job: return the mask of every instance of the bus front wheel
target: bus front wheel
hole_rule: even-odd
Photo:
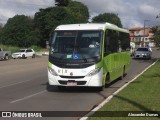
[[[105,83],[105,87],[109,87],[108,86],[110,82],[110,77],[109,72],[106,76]]]

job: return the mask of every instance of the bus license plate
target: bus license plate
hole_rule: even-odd
[[[67,82],[67,86],[77,86],[77,82]]]

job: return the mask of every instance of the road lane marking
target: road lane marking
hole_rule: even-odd
[[[0,90],[2,88],[9,87],[15,85],[20,84],[31,81],[35,79],[38,77],[34,78],[29,80],[24,81],[11,84],[3,86],[0,87]],[[39,77],[43,77],[42,76],[38,76],[39,79]]]
[[[2,86],[0,87],[0,90],[1,88],[9,87],[14,85],[21,84],[21,83],[24,83],[32,80],[22,81],[22,82],[17,82],[17,83],[9,84],[10,85]],[[33,80],[33,79],[32,79]]]
[[[125,84],[111,95],[108,97],[103,101],[96,107],[89,112],[89,113],[84,116],[79,119],[81,120],[87,120],[89,116],[93,115],[93,114],[101,108],[107,103],[117,94],[126,87],[132,82],[135,80],[139,77],[145,72],[159,61],[159,59],[157,60],[152,64],[145,69],[139,74],[134,78],[132,80]]]
[[[43,90],[43,91],[37,93],[24,97],[20,99],[15,100],[10,102],[11,104],[25,100],[40,94],[47,92],[47,90]]]

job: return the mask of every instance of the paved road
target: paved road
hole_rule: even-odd
[[[70,88],[63,92],[58,91],[55,87],[51,93],[46,90],[47,84],[47,57],[43,57],[34,59],[24,59],[16,60],[0,61],[0,111],[89,111],[110,95],[127,82],[129,81],[142,71],[151,64],[158,58],[160,58],[160,51],[155,51],[154,49],[153,56],[153,60],[132,60],[131,68],[124,80],[120,80],[115,82],[103,91],[99,92],[94,89],[82,88]],[[77,117],[68,118],[70,117],[64,118],[56,117],[54,118],[43,118],[41,119],[53,120],[57,119],[61,120],[63,119],[74,120],[79,118]]]

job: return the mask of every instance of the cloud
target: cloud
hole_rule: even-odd
[[[160,24],[160,19],[156,19],[156,16],[160,13],[160,9],[159,4],[160,4],[160,0],[75,0],[81,2],[88,6],[90,14],[90,19],[95,16],[99,14],[106,13],[113,13],[118,14],[118,15],[121,19],[122,23],[124,27],[130,27],[134,26],[139,27],[143,27],[144,21],[144,20],[148,19],[151,21],[146,25],[152,25],[153,23]],[[34,16],[34,15],[40,8],[44,8],[52,6],[54,6],[54,0],[0,0],[0,23],[4,22],[5,21],[9,18],[15,16],[13,15],[22,14],[30,16]]]
[[[92,18],[94,15],[98,15],[100,13],[108,13],[112,12],[119,15],[118,16],[121,18],[122,23],[124,27],[134,27],[132,26],[139,27],[143,27],[144,23],[144,20],[150,20],[150,22],[148,22],[148,26],[154,25],[152,24],[156,22],[159,23],[158,20],[155,19],[156,15],[157,15],[160,13],[160,9],[159,4],[160,4],[160,0],[76,0],[85,3],[88,7],[90,11],[91,15]]]
[[[11,0],[13,1],[9,0],[0,0],[0,19],[1,17],[0,22],[2,23],[6,23],[8,18],[10,18],[18,14],[19,15],[23,14],[29,16],[34,16],[35,12],[36,12],[41,8],[45,8],[50,6],[54,6],[54,0],[13,0],[15,1]]]

